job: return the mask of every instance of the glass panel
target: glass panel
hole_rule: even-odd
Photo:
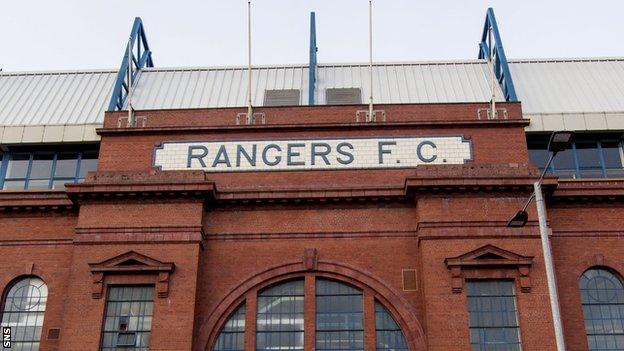
[[[386,308],[377,301],[375,301],[375,314],[376,336],[376,350],[408,350],[408,348],[403,333]]]
[[[57,158],[54,175],[55,178],[73,178],[76,176],[76,172],[78,153],[64,153],[58,155]]]
[[[590,351],[597,350],[622,350],[624,339],[624,287],[621,281],[614,274],[607,270],[594,268],[587,271],[583,274],[579,282],[587,337]]]
[[[25,180],[5,180],[3,185],[3,189],[6,190],[23,190],[25,187]]]
[[[519,334],[515,301],[515,295],[513,287],[513,281],[497,280],[485,280],[481,281],[468,281],[466,284],[471,344],[473,350],[520,350]]]
[[[319,279],[316,282],[316,351],[337,350],[363,350],[363,305],[362,292],[354,287],[334,281]]]
[[[622,159],[622,151],[620,143],[616,141],[601,142],[603,156],[607,175],[607,177],[624,177],[624,163]]]
[[[52,163],[54,154],[35,154],[33,157],[33,161],[29,177],[31,179],[40,179],[45,178],[49,179],[51,175]]]
[[[50,179],[30,179],[28,183],[28,188],[29,190],[40,189],[49,189],[50,183]]]
[[[108,351],[117,350],[121,348],[124,350],[148,350],[151,327],[153,304],[153,292],[154,288],[150,286],[111,286],[108,290],[108,295],[102,333],[102,343],[100,349]]]
[[[244,349],[245,314],[245,305],[241,305],[228,319],[221,330],[218,336],[213,349],[215,351],[243,351]]]
[[[568,149],[558,153],[556,157],[554,158],[553,163],[555,170],[556,175],[563,178],[576,178],[576,173],[574,157],[574,153],[572,149]]]
[[[597,147],[597,143],[592,141],[583,141],[576,143],[576,152],[579,165],[580,176],[587,178],[596,178],[603,177],[602,169],[600,159],[599,151]]]
[[[13,338],[12,349],[21,350],[38,350],[48,293],[47,286],[41,279],[34,277],[28,277],[15,282],[8,292],[5,299],[3,316],[2,317],[2,327],[7,326],[12,328]]]
[[[84,179],[89,171],[95,171],[97,167],[97,160],[98,154],[96,153],[83,153],[82,158],[80,164],[79,178]]]
[[[30,159],[30,154],[12,154],[9,158],[8,166],[7,167],[6,178],[26,178],[27,174],[28,166]]]
[[[303,350],[304,342],[304,280],[296,280],[273,286],[260,292],[258,296],[256,350]]]

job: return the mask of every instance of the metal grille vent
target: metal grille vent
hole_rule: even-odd
[[[282,90],[265,90],[264,102],[264,106],[295,106],[300,105],[300,90],[296,89],[286,89]]]
[[[326,105],[339,105],[360,104],[362,103],[361,96],[361,88],[331,88],[326,90]]]

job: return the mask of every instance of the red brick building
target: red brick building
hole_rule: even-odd
[[[366,84],[335,82],[349,70],[365,70],[367,65],[317,66],[316,105],[311,106],[303,88],[277,84],[275,75],[305,77],[309,67],[266,67],[253,70],[265,89],[258,89],[253,119],[246,118],[242,91],[227,88],[245,77],[243,69],[142,69],[133,96],[136,125],[128,125],[128,111],[102,111],[117,71],[48,73],[0,73],[0,92],[14,86],[17,92],[2,94],[2,188],[0,195],[0,288],[3,292],[3,326],[11,326],[13,348],[28,350],[411,350],[555,350],[555,339],[535,205],[529,205],[529,221],[523,228],[509,228],[506,223],[531,195],[550,131],[562,129],[577,131],[572,148],[559,156],[543,185],[567,350],[624,350],[623,224],[622,118],[616,110],[624,101],[621,96],[578,110],[564,80],[584,80],[586,92],[595,84],[623,85],[621,80],[591,70],[624,72],[622,59],[607,60],[510,61],[518,97],[508,98],[508,88],[498,88],[497,118],[488,118],[487,61],[376,65],[380,95],[375,120],[370,122],[360,96],[366,96]],[[559,89],[530,85],[531,78],[550,75]],[[69,91],[63,99],[45,95],[60,88]],[[270,94],[277,94],[291,103],[273,103]],[[64,78],[70,86],[41,81]],[[546,102],[539,99],[545,93],[552,94]]]

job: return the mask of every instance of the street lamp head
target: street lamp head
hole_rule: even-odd
[[[559,131],[557,132],[553,132],[549,141],[548,150],[555,154],[561,151],[563,151],[569,148],[572,138],[574,133],[570,131]]]
[[[528,213],[524,210],[519,210],[507,223],[507,227],[524,227],[526,224],[528,220]]]

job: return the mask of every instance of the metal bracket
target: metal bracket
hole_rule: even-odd
[[[251,125],[258,124],[255,122],[260,121],[260,124],[266,124],[266,117],[265,113],[259,112],[261,113],[254,113],[250,116],[246,113],[238,113],[236,116],[236,125],[246,124],[247,125]]]
[[[128,69],[130,64],[133,72],[131,82],[136,82],[136,78],[142,68],[147,67],[154,67],[151,49],[150,51],[142,20],[136,16],[129,39],[117,76],[109,104],[108,111],[122,110],[131,87],[128,81]]]
[[[148,118],[147,116],[135,116],[134,121],[134,125],[131,125],[128,120],[129,120],[129,116],[124,116],[118,118],[117,128],[122,128],[126,127],[127,128],[138,127],[142,128],[147,126],[147,122]]]
[[[485,21],[484,28],[479,48],[478,59],[490,59],[490,52],[493,52],[494,69],[497,80],[503,92],[506,101],[514,102],[518,101],[513,82],[504,50],[494,13],[493,8],[488,8]],[[488,44],[489,41],[493,42],[494,50],[491,50]],[[490,38],[490,32],[493,38]]]
[[[477,110],[477,116],[479,120],[483,119],[492,120],[497,119],[501,119],[500,116],[502,115],[504,120],[508,119],[508,113],[506,108],[496,108],[495,116],[491,116],[491,109],[489,108],[480,108],[478,109]],[[485,118],[482,118],[482,113],[485,112]]]
[[[358,123],[361,121],[369,123],[372,122],[386,122],[386,114],[385,110],[374,110],[372,116],[369,115],[369,111],[367,110],[358,110],[356,113],[356,122]]]

